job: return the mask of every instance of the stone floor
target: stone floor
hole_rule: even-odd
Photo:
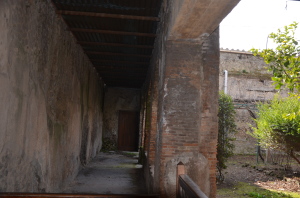
[[[68,188],[63,193],[76,193],[99,194],[147,194],[146,189],[143,177],[142,170],[142,165],[138,164],[137,153],[127,153],[126,155],[118,153],[112,152],[107,153],[101,153],[80,171],[74,182],[72,182]]]

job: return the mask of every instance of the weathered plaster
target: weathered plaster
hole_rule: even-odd
[[[199,1],[193,0],[174,0],[168,3],[171,10],[170,23],[168,24],[169,28],[168,33],[168,37],[170,40],[174,40],[197,41],[202,41],[201,36],[208,33],[209,34],[219,27],[219,25],[225,16],[237,5],[240,0],[203,0]]]
[[[61,19],[57,17],[50,1],[37,1],[5,0],[0,2],[0,102],[0,191],[37,192],[60,192],[65,185],[75,177],[81,165],[84,164],[101,149],[102,120],[102,111],[101,107],[102,93],[101,94],[102,84],[87,58],[75,41],[72,34],[66,30],[66,26]]]

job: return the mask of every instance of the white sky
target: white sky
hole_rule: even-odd
[[[300,38],[300,1],[274,0],[241,0],[239,4],[232,10],[222,22],[220,26],[220,47],[223,48],[244,50],[247,51],[253,47],[261,49],[265,49],[268,35],[272,32],[277,32],[277,28],[282,28],[286,25],[288,25],[295,21],[299,23],[297,30],[296,38],[299,40]],[[273,44],[270,44],[271,40],[269,38],[268,44],[268,48]]]

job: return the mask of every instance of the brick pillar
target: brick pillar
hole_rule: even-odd
[[[205,41],[202,48],[203,64],[203,75],[201,79],[201,99],[202,103],[201,114],[200,136],[199,143],[200,146],[199,151],[207,158],[209,163],[210,177],[210,197],[216,197],[216,165],[217,161],[216,156],[217,149],[218,127],[218,95],[219,77],[218,79],[219,71],[219,59],[220,55],[219,50],[219,28],[217,28]]]
[[[218,29],[213,35],[208,38],[204,43],[195,41],[184,42],[170,41],[166,41],[164,54],[165,60],[164,66],[165,70],[163,81],[163,88],[159,90],[158,113],[158,128],[159,134],[157,140],[159,144],[156,157],[159,157],[155,164],[157,166],[154,181],[159,181],[159,191],[162,197],[175,197],[176,175],[176,166],[180,161],[184,163],[186,168],[186,172],[200,187],[202,191],[210,197],[214,197],[215,185],[215,158],[217,135],[217,112],[218,106],[217,102],[218,92],[218,64],[219,60],[218,43],[215,39],[218,39]]]

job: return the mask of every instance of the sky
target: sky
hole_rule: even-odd
[[[226,49],[243,50],[247,51],[252,48],[265,49],[268,35],[273,32],[277,32],[278,29],[290,24],[294,21],[299,22],[295,38],[300,41],[300,1],[274,0],[241,0],[239,4],[234,8],[220,24],[220,47]],[[268,48],[272,48],[274,45],[270,39],[268,41]]]

